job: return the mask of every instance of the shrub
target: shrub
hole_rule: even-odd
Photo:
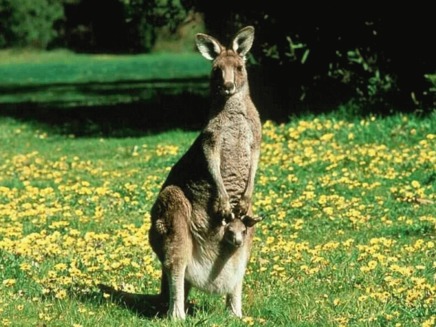
[[[172,35],[178,26],[187,16],[187,10],[180,4],[180,0],[68,0],[65,5],[66,20],[65,29],[65,45],[73,50],[85,52],[99,52],[142,53],[150,52],[153,48],[159,35],[160,29],[164,28]]]
[[[126,18],[129,23],[130,36],[136,50],[148,52],[152,50],[158,37],[158,34],[166,31],[173,35],[180,24],[188,15],[188,11],[180,2],[180,0],[120,0],[124,3],[126,14]]]
[[[428,107],[433,105],[429,84],[423,75],[436,73],[435,59],[433,12],[429,6],[412,6],[408,3],[406,8],[396,7],[394,12],[384,12],[371,6],[363,6],[358,10],[354,7],[342,5],[340,9],[335,5],[329,3],[324,5],[311,3],[307,6],[302,5],[289,10],[277,2],[256,2],[223,0],[219,2],[206,2],[195,0],[184,0],[184,4],[192,6],[204,13],[206,26],[209,32],[221,39],[245,24],[255,25],[257,42],[252,50],[254,62],[258,62],[270,72],[274,66],[278,68],[267,84],[277,81],[280,88],[284,83],[291,85],[288,89],[295,89],[291,101],[296,103],[298,98],[302,102],[314,101],[325,102],[326,98],[335,96],[342,101],[352,98],[357,98],[367,104],[387,104],[385,108],[390,106],[407,109]]]
[[[0,47],[32,47],[42,49],[46,49],[49,44],[56,38],[58,34],[55,27],[56,23],[62,20],[64,16],[63,5],[62,0],[0,0]]]

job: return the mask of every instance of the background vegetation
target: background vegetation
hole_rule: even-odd
[[[436,322],[435,256],[436,76],[433,10],[421,4],[396,5],[388,13],[367,3],[338,8],[334,4],[291,7],[275,2],[171,0],[0,0],[0,159],[0,325],[5,326],[108,326],[179,325],[173,322],[115,305],[95,287],[101,282],[128,292],[155,293],[159,289],[159,264],[148,244],[149,210],[168,171],[194,139],[207,114],[209,63],[194,51],[194,33],[206,31],[224,41],[245,24],[256,26],[256,41],[248,60],[251,91],[263,121],[263,144],[255,197],[255,213],[267,217],[257,228],[253,255],[246,275],[244,295],[244,320],[233,319],[224,312],[223,298],[192,292],[193,313],[188,317],[187,325],[228,326],[258,325],[275,326],[434,326]]]
[[[326,111],[348,101],[357,102],[364,112],[368,111],[388,113],[399,110],[425,112],[431,111],[435,106],[434,75],[436,71],[432,10],[427,5],[413,6],[407,4],[396,6],[395,11],[386,11],[369,7],[356,9],[351,5],[339,9],[331,5],[302,5],[290,11],[282,4],[274,2],[222,1],[207,2],[191,0],[0,0],[0,48],[29,47],[42,49],[65,48],[78,52],[95,53],[148,53],[154,51],[193,51],[193,35],[199,31],[207,31],[223,40],[228,39],[241,26],[248,24],[256,26],[256,42],[250,58],[253,95],[262,94],[257,100],[261,107],[267,107],[275,118],[288,117],[290,113],[310,107],[310,111]]]

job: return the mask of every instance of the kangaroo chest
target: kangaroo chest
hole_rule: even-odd
[[[226,164],[232,166],[240,166],[238,165],[246,166],[249,164],[251,157],[251,149],[253,142],[253,133],[250,126],[247,121],[243,120],[226,127],[225,126],[221,136],[221,161]],[[231,162],[234,165],[230,165]],[[225,169],[225,166],[221,168]]]
[[[254,136],[251,127],[246,119],[243,115],[237,115],[228,126],[224,126],[221,136],[221,140],[220,159],[221,163],[220,168],[221,175],[226,189],[230,197],[231,202],[238,200],[240,196],[244,191],[249,178],[249,173],[252,162],[252,148]]]

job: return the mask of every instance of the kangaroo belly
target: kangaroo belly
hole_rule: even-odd
[[[231,200],[238,200],[240,196],[245,190],[249,178],[250,168],[252,161],[252,153],[253,135],[251,130],[246,121],[242,121],[236,126],[232,126],[225,135],[222,142],[221,157],[221,175],[225,186]]]
[[[194,255],[192,259],[188,264],[185,274],[185,279],[195,287],[210,293],[224,294],[231,293],[234,289],[238,282],[242,280],[245,271],[247,260],[247,255],[242,251],[240,252],[236,252],[227,258],[213,258],[196,255]]]
[[[231,200],[239,201],[240,196],[244,193],[249,178],[250,164],[246,158],[250,154],[247,153],[239,158],[239,162],[236,163],[226,159],[222,160],[221,169],[221,174],[225,188],[229,195]]]

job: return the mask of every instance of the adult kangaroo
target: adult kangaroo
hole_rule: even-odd
[[[254,38],[254,27],[248,26],[239,31],[232,40],[229,47],[225,47],[216,39],[211,36],[200,33],[196,35],[196,44],[203,57],[212,61],[212,71],[210,80],[211,104],[208,122],[190,148],[172,168],[151,210],[151,227],[149,233],[150,245],[162,263],[161,291],[158,297],[161,301],[169,303],[168,315],[174,318],[185,319],[185,301],[192,286],[208,292],[226,294],[226,305],[235,316],[242,317],[241,301],[243,280],[247,263],[251,252],[254,230],[253,226],[258,220],[250,220],[245,217],[252,217],[251,203],[260,150],[261,136],[261,124],[257,110],[250,97],[245,62],[245,56],[251,48]],[[242,246],[237,247],[229,245],[223,240],[225,229],[222,222],[241,218],[248,227]]]

